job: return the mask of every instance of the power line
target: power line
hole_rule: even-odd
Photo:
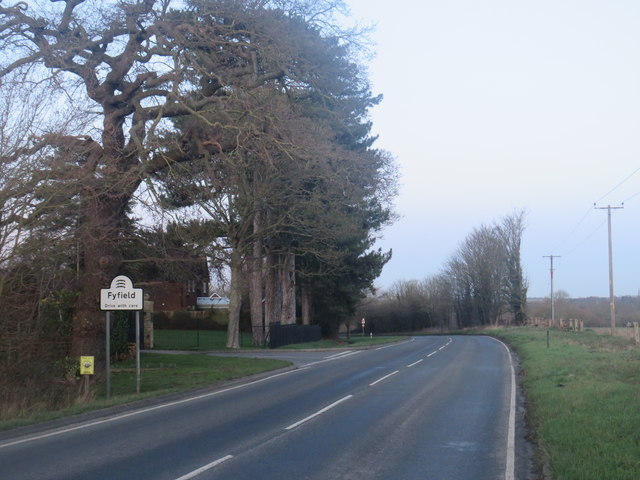
[[[565,244],[574,234],[593,210],[590,206],[571,231],[557,244],[553,250],[559,250],[561,246]],[[597,200],[594,204],[594,206],[616,190],[625,183],[637,173],[640,172],[640,167],[638,167]],[[602,224],[601,224],[583,240],[570,250],[570,252],[565,252],[565,255],[576,250],[580,246],[583,244],[601,228]],[[622,205],[640,194],[640,191],[627,198],[621,203]]]
[[[605,198],[610,194],[613,192],[627,181],[639,171],[640,171],[640,167],[639,167],[621,181],[604,195],[597,200],[594,204],[594,205],[598,203]]]
[[[590,233],[581,241],[574,246],[574,247],[569,250],[563,252],[564,256],[568,256],[574,252],[583,245],[590,239],[606,224],[607,220],[605,219]]]
[[[558,250],[560,246],[561,246],[574,234],[590,213],[594,210],[590,207],[588,209],[575,226],[565,237],[561,242],[559,242],[553,250]]]
[[[627,198],[621,204],[628,203],[628,201],[634,198],[639,195],[640,195],[640,191],[639,191]]]

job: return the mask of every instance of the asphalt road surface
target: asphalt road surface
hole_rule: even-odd
[[[503,343],[487,337],[463,336],[430,336],[371,349],[315,353],[298,352],[297,368],[158,404],[48,430],[42,429],[21,437],[11,433],[0,436],[0,480],[45,479],[129,480],[284,479],[368,479],[472,480],[521,478],[515,449],[516,425],[516,390],[511,355]]]

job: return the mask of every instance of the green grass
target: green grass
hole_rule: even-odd
[[[203,355],[181,355],[148,353],[141,355],[141,393],[149,392],[157,394],[186,390],[205,385],[210,385],[271,370],[288,366],[290,362],[272,359],[263,359],[228,357],[219,357]],[[127,395],[135,393],[136,377],[134,361],[120,362],[113,366],[112,381],[112,395]]]
[[[549,348],[547,348],[546,329],[522,328],[510,328],[491,332],[513,345],[522,360],[524,372],[522,380],[526,392],[528,419],[540,446],[548,472],[554,480],[599,480],[603,479],[636,480],[640,477],[640,348],[626,339],[597,334],[593,332],[575,333],[551,330]]]
[[[94,397],[92,401],[79,404],[58,411],[37,411],[25,412],[14,418],[0,421],[0,430],[47,421],[157,396],[174,392],[186,391],[197,387],[210,386],[226,381],[285,367],[292,363],[273,359],[261,359],[226,357],[218,357],[203,355],[186,355],[143,353],[141,357],[141,394],[136,393],[136,382],[135,361],[120,362],[112,365],[111,389],[112,397],[107,400],[105,384],[100,382],[94,386]]]

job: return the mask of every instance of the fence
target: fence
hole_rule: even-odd
[[[290,325],[282,325],[279,323],[271,323],[269,330],[270,335],[269,344],[271,348],[277,348],[285,345],[318,341],[321,339],[321,327],[317,325],[310,326],[308,325],[298,325],[294,324]]]
[[[226,348],[227,336],[227,331],[198,329],[191,330],[179,329],[154,329],[154,349],[181,350],[222,350]],[[241,346],[248,346],[252,344],[251,332],[241,332],[241,337],[240,342]]]
[[[627,322],[626,327],[620,324],[616,330],[615,335],[628,337],[632,338],[637,345],[640,345],[640,322]],[[582,332],[585,328],[583,320],[575,319],[570,319],[567,321],[561,318],[558,322],[560,329],[565,330]],[[552,327],[552,323],[550,319],[542,318],[533,318],[528,321],[528,325],[547,327],[548,328]],[[599,331],[609,331],[609,327],[593,327],[594,330]]]

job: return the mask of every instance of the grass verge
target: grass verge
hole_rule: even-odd
[[[599,480],[603,479],[634,480],[640,478],[640,349],[626,339],[590,332],[576,333],[551,330],[547,349],[547,329],[509,328],[490,332],[506,341],[518,352],[523,364],[522,382],[526,392],[528,420],[543,455],[547,476],[557,480]]]
[[[109,407],[128,403],[170,393],[184,391],[199,387],[214,385],[218,383],[285,367],[292,363],[279,360],[208,356],[204,355],[168,355],[144,352],[141,356],[141,393],[136,394],[136,374],[134,361],[120,362],[112,365],[111,398],[107,399],[105,383],[96,383],[93,400],[56,411],[30,411],[13,418],[0,421],[0,430],[38,423]]]

